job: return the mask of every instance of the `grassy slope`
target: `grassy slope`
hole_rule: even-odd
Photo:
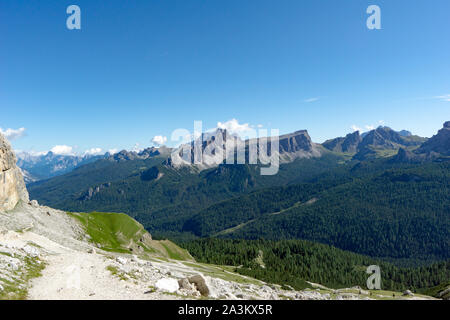
[[[20,259],[25,263],[19,270],[14,271],[10,276],[9,280],[0,277],[0,285],[4,288],[0,292],[0,300],[25,300],[28,294],[28,290],[30,286],[30,281],[33,279],[41,276],[41,271],[45,268],[46,264],[39,259],[26,256],[23,260],[20,256],[14,257]]]
[[[132,218],[125,214],[119,213],[109,213],[94,212],[90,213],[67,213],[78,220],[84,227],[92,242],[105,251],[110,251],[128,253],[132,251],[137,253],[154,254],[173,259],[182,260],[194,260],[185,249],[182,249],[170,241],[166,240],[160,241],[152,240],[150,236],[143,226]]]

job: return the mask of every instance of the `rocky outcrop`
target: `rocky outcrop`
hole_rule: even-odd
[[[329,140],[328,140],[322,144],[324,147],[332,151],[336,152],[353,153],[357,152],[357,149],[362,139],[361,138],[359,131],[354,131],[356,132],[346,135],[346,137],[341,137]]]
[[[0,211],[5,211],[13,209],[19,201],[29,202],[29,198],[21,171],[16,165],[16,158],[9,143],[4,136],[0,132]]]
[[[188,279],[189,283],[194,284],[196,288],[200,293],[203,296],[209,296],[210,292],[210,290],[207,285],[206,282],[206,280],[200,275],[195,275],[193,276],[192,276]]]
[[[225,129],[217,129],[215,132],[205,133],[195,140],[181,146],[172,153],[170,158],[164,164],[173,167],[179,167],[189,165],[194,165],[201,170],[218,166],[225,162],[225,158],[235,162],[255,164],[263,158],[266,162],[271,157],[273,153],[277,152],[280,157],[280,163],[287,163],[299,158],[304,158],[321,157],[323,148],[320,145],[313,143],[307,131],[303,130],[280,136],[278,138],[277,147],[275,138],[265,138],[265,137],[242,140],[238,136],[231,134]],[[255,154],[251,153],[255,150]]]
[[[295,132],[291,134],[283,135],[279,137],[279,143],[280,155],[289,155],[295,158],[309,157],[320,156],[320,152],[316,145],[312,141],[307,131],[305,130],[301,130]]]
[[[404,148],[400,148],[397,154],[393,157],[391,161],[395,163],[395,162],[408,163],[413,163],[422,161],[426,160],[426,157],[414,153]]]
[[[426,139],[418,136],[401,134],[399,132],[395,131],[388,127],[380,127],[365,134],[358,146],[356,156],[355,154],[354,159],[363,160],[379,156],[379,151],[394,150],[398,150],[403,147],[404,148],[415,147],[420,145],[427,140]]]
[[[172,149],[162,146],[158,148],[154,147],[150,147],[143,150],[139,152],[123,150],[117,153],[113,154],[108,153],[105,155],[108,160],[117,162],[137,160],[143,160],[154,157],[159,156],[167,156],[171,153]]]
[[[430,152],[438,153],[445,156],[450,156],[450,121],[444,122],[444,124],[442,129],[438,131],[438,133],[420,146],[416,151],[416,153],[432,153]]]

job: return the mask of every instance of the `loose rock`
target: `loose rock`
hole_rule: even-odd
[[[205,280],[201,275],[196,275],[189,278],[189,282],[194,284],[199,292],[200,292],[202,296],[208,296],[210,292]]]

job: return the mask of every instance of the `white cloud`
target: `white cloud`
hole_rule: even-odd
[[[359,131],[360,133],[363,132],[363,129],[355,125],[352,125],[351,128],[354,132]]]
[[[50,151],[55,154],[60,155],[74,155],[73,148],[73,147],[65,145],[55,145]]]
[[[40,156],[45,155],[49,152],[47,151],[29,151],[28,154],[30,154],[32,156]]]
[[[0,129],[0,133],[2,133],[7,139],[11,141],[22,137],[26,134],[25,133],[26,129],[22,127],[18,129],[13,129],[9,128],[5,130],[4,131],[1,127]]]
[[[160,135],[158,135],[153,137],[152,142],[157,145],[164,145],[167,141],[167,137]]]
[[[92,148],[87,150],[86,150],[84,154],[87,155],[97,155],[102,154],[102,151],[104,151],[100,148]]]
[[[445,94],[447,95],[437,96],[436,95],[435,99],[438,99],[442,101],[449,102],[450,102],[450,94]]]
[[[361,133],[374,130],[376,127],[375,125],[369,124],[362,127],[358,126],[354,124],[351,126],[351,130],[352,128],[353,132],[358,131]],[[381,121],[378,121],[378,125],[383,125],[385,122],[383,120],[379,120]],[[362,128],[364,127],[365,129]]]
[[[240,124],[238,120],[236,119],[231,119],[231,120],[221,123],[223,122],[218,122],[217,124],[217,128],[224,129],[225,129],[230,133],[239,135],[247,133],[254,131],[248,123]]]
[[[319,100],[321,98],[317,97],[314,97],[306,99],[305,98],[304,102],[309,103],[315,102]]]
[[[111,149],[108,150],[108,151],[111,155],[115,154],[119,152],[119,150],[115,148]]]
[[[143,150],[144,150],[141,146],[140,148],[140,143],[135,143],[135,144],[132,150],[133,152],[137,152],[138,153],[142,151]]]

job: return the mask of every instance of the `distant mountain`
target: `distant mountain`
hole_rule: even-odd
[[[445,156],[450,156],[450,120],[444,123],[443,127],[437,134],[421,145],[421,147],[416,150],[416,154],[427,153],[432,153],[430,152],[438,153]]]
[[[244,238],[301,238],[328,243],[344,249],[366,254],[396,258],[406,258],[413,256],[446,257],[445,236],[448,225],[444,223],[448,196],[448,165],[426,157],[416,162],[416,149],[430,145],[424,143],[427,139],[397,132],[387,127],[379,127],[363,136],[356,132],[320,145],[313,142],[305,130],[280,136],[278,152],[282,161],[278,173],[273,176],[260,175],[261,163],[236,165],[214,162],[214,156],[226,151],[227,142],[234,141],[244,148],[246,159],[254,140],[243,141],[223,130],[205,133],[202,138],[176,149],[160,148],[149,148],[139,152],[123,151],[77,168],[71,172],[29,185],[30,195],[41,203],[66,210],[85,212],[96,210],[127,213],[138,220],[153,234],[163,236],[186,237],[223,235]],[[201,154],[207,165],[196,164],[194,154],[199,151],[208,151]],[[434,230],[433,244],[425,244],[424,236]],[[438,148],[443,140],[438,137],[432,149]],[[255,196],[246,196],[257,191]]]
[[[219,129],[213,132],[203,133],[201,136],[187,144],[181,145],[178,149],[174,150],[167,162],[167,164],[175,168],[179,168],[185,166],[195,167],[196,169],[203,170],[216,167],[223,163],[225,159],[231,159],[235,164],[240,159],[245,163],[256,164],[262,159],[266,160],[273,156],[272,151],[279,154],[280,163],[289,163],[297,159],[319,157],[323,154],[324,148],[319,144],[313,143],[307,131],[305,130],[300,130],[293,133],[282,135],[278,137],[278,148],[274,145],[271,137],[256,138],[243,141],[237,136],[231,134],[225,129]]]
[[[50,151],[46,154],[42,155],[33,155],[29,153],[23,152],[17,154],[18,159],[17,164],[21,169],[24,175],[25,182],[28,184],[37,181],[46,179],[66,173],[81,165],[93,162],[106,157],[109,155],[87,155],[83,156],[67,155],[58,155]]]
[[[301,130],[295,132],[291,134],[283,135],[279,137],[279,150],[281,158],[281,162],[287,163],[300,158],[313,158],[322,156],[323,151],[320,145],[312,142],[307,130]]]
[[[21,169],[26,183],[27,185],[34,182],[47,179],[68,173],[79,167],[102,159],[106,159],[113,162],[129,161],[134,160],[144,160],[152,157],[159,156],[168,157],[173,149],[163,146],[159,148],[150,147],[138,152],[123,150],[114,154],[107,153],[100,155],[90,155],[88,154],[83,156],[71,155],[59,155],[51,152],[41,155],[34,155],[26,152],[22,152],[17,154],[18,159],[17,164]]]
[[[118,161],[143,160],[153,157],[158,156],[169,156],[172,150],[173,149],[162,146],[158,148],[154,147],[150,147],[138,152],[132,151],[123,150],[117,153],[111,155],[109,154],[106,155],[106,158],[110,160]]]
[[[448,161],[450,154],[450,121],[444,123],[443,128],[434,136],[423,143],[420,147],[413,150],[409,150],[405,148],[400,148],[396,156],[391,160],[394,162],[407,162],[412,163],[412,162],[435,161]]]
[[[409,131],[403,130],[399,132],[395,131],[388,127],[381,126],[375,129],[360,135],[358,131],[348,135],[344,138],[337,138],[326,141],[322,145],[329,150],[336,152],[340,152],[354,154],[353,158],[357,160],[363,160],[371,158],[393,156],[401,148],[411,149],[419,146],[428,139],[412,135]]]
[[[362,138],[360,135],[359,131],[355,131],[354,133],[350,133],[345,137],[341,137],[329,140],[328,140],[322,144],[324,147],[332,151],[338,152],[351,153],[356,153],[358,147],[362,140]]]

